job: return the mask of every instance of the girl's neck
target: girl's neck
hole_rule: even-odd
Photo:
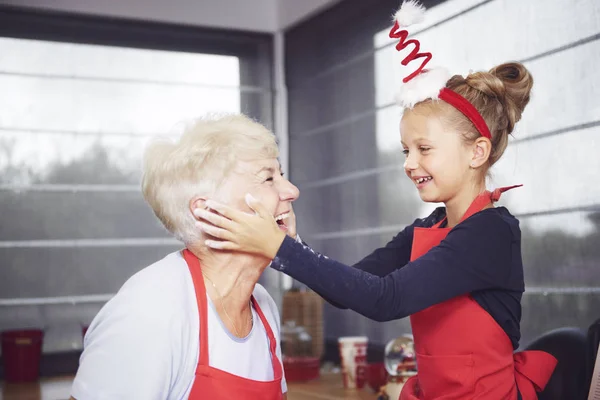
[[[467,188],[465,188],[458,193],[451,199],[445,202],[446,210],[446,215],[449,228],[456,226],[461,220],[476,197],[485,191],[485,182],[481,183],[476,185],[471,185]]]

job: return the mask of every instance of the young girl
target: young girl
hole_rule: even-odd
[[[416,48],[404,62],[425,58],[425,62],[407,78],[399,96],[400,103],[405,109],[399,129],[406,159],[404,166],[407,175],[414,183],[423,202],[445,203],[426,218],[418,219],[396,236],[385,246],[351,267],[330,259],[285,235],[269,213],[254,198],[247,201],[257,214],[248,215],[213,202],[206,203],[214,212],[198,210],[202,228],[216,239],[205,242],[209,247],[261,254],[272,261],[271,266],[305,284],[330,301],[378,321],[387,321],[410,316],[417,356],[418,375],[407,382],[401,394],[401,400],[432,399],[537,399],[536,392],[544,388],[556,364],[556,359],[549,354],[530,351],[513,354],[520,340],[521,299],[524,288],[519,222],[505,207],[494,207],[502,192],[514,187],[486,191],[485,180],[488,169],[502,156],[511,133],[529,100],[534,78],[520,63],[505,63],[485,72],[446,78],[441,70],[423,70],[431,55],[418,53],[420,44],[414,40],[406,41],[407,32],[398,28],[411,24],[420,7],[409,1],[402,6],[390,36],[399,39],[398,51],[412,43]]]

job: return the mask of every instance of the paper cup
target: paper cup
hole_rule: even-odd
[[[357,367],[360,365],[367,365],[367,352],[368,338],[366,337],[358,336],[356,337],[340,337],[338,340],[340,355],[344,388],[351,389],[357,388],[358,379],[357,371],[362,369]]]

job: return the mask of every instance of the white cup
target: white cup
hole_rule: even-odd
[[[367,352],[368,338],[364,336],[357,336],[355,337],[340,337],[338,340],[341,362],[344,388],[351,389],[357,388],[357,367],[360,365],[367,365]]]

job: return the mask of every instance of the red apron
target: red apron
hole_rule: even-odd
[[[189,398],[191,400],[226,400],[234,398],[248,400],[281,400],[283,396],[281,386],[281,382],[283,374],[281,364],[276,354],[276,340],[268,322],[255,299],[251,297],[251,302],[267,332],[274,376],[274,380],[265,382],[253,380],[234,375],[229,373],[209,366],[207,312],[207,305],[206,292],[199,259],[186,249],[183,253],[193,280],[198,305],[200,329],[200,344],[199,361],[196,369],[194,381]]]
[[[545,387],[558,361],[550,354],[540,351],[526,351],[513,354],[512,344],[505,332],[497,323],[469,294],[459,296],[428,308],[412,315],[411,320],[419,375],[407,380],[399,400],[457,400],[474,399],[485,400],[516,399],[519,390],[523,400],[536,400],[537,393]],[[442,221],[431,228],[414,228],[411,262],[438,245],[447,235],[452,228],[440,228]],[[461,222],[498,200],[502,192],[517,187],[497,188],[493,193],[487,191],[476,198],[463,216]]]

